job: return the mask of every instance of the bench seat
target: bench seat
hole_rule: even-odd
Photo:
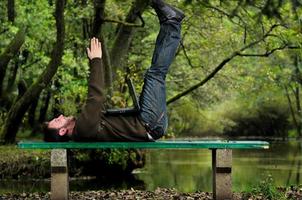
[[[82,149],[91,149],[114,148],[121,148],[126,149],[130,148],[143,149],[185,149],[183,148],[190,149],[200,148],[213,149],[269,149],[269,143],[262,141],[238,141],[216,140],[161,140],[163,141],[149,142],[54,142],[56,143],[50,142],[28,141],[22,141],[18,143],[18,148],[29,149]]]
[[[213,199],[232,199],[232,184],[231,180],[232,164],[232,149],[269,149],[269,143],[264,141],[239,141],[217,140],[160,140],[155,142],[56,142],[26,141],[22,141],[18,143],[18,147],[24,149],[51,149],[51,199],[55,200],[58,199],[68,199],[69,185],[67,154],[68,149],[127,149],[131,148],[138,149],[210,149],[212,153],[213,191]]]

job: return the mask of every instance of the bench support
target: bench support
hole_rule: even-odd
[[[51,152],[51,199],[54,200],[66,200],[68,199],[69,187],[68,166],[67,155],[67,150],[65,149],[53,149]]]
[[[218,200],[231,200],[232,198],[232,182],[231,178],[232,164],[232,150],[230,149],[212,149],[212,161],[213,183],[213,199]]]

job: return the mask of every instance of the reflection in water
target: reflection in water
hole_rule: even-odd
[[[112,180],[108,179],[102,180],[83,180],[71,181],[70,186],[70,190],[77,190],[120,189],[130,189],[131,187],[138,189],[154,190],[158,187],[171,188],[175,188],[181,192],[212,191],[211,151],[206,149],[197,150],[148,150],[146,154],[146,165],[143,169],[135,170],[134,175],[137,179],[132,177],[122,180]],[[247,191],[263,180],[270,174],[273,178],[276,186],[300,185],[301,161],[302,158],[301,149],[302,142],[292,141],[290,142],[275,142],[270,144],[270,149],[266,150],[233,150],[233,165],[232,174],[234,191]],[[24,182],[8,181],[0,181],[0,193],[15,192],[36,192],[34,191],[46,192],[50,190],[50,181],[28,181]]]
[[[286,184],[289,185],[290,183],[290,181],[293,175],[293,172],[296,168],[296,182],[294,182],[298,185],[300,182],[300,173],[301,163],[301,159],[299,159],[299,156],[301,152],[301,143],[298,143],[297,147],[295,151],[294,156],[291,162],[290,169],[287,179]]]
[[[93,179],[89,178],[83,179],[70,179],[69,184],[71,191],[77,191],[98,190],[108,190],[115,189],[117,190],[134,188],[138,189],[143,190],[145,189],[145,185],[143,181],[137,179],[132,176],[127,177],[119,178],[108,178]],[[11,193],[20,193],[27,192],[25,193],[40,192],[50,192],[50,179],[47,180],[25,180],[21,181],[11,180],[6,180],[0,181],[0,194]]]
[[[147,190],[153,190],[157,187],[172,187],[183,192],[206,191],[212,191],[211,151],[205,149],[203,150],[150,150],[147,156],[147,162],[145,168],[140,171],[137,176],[145,182]],[[233,167],[232,171],[233,185],[233,190],[238,191],[245,191],[249,190],[270,174],[273,178],[277,186],[300,185],[301,161],[301,142],[292,141],[290,142],[276,142],[272,143],[269,150],[233,150]]]
[[[29,180],[20,181],[12,180],[1,180],[0,183],[0,194],[11,193],[33,192],[41,192],[50,191],[50,182],[48,181]]]

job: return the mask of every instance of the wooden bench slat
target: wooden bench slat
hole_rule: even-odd
[[[56,142],[30,141],[22,141],[18,143],[18,148],[29,149],[94,149],[117,148],[126,149],[130,148],[147,149],[209,149],[269,149],[269,143],[264,141],[238,141],[216,140],[191,140],[193,141],[185,140],[161,140],[154,142]]]

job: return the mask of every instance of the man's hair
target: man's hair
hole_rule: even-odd
[[[70,140],[69,136],[66,134],[62,136],[59,135],[59,130],[61,129],[53,128],[49,128],[48,125],[49,124],[48,122],[44,122],[42,125],[42,129],[44,136],[44,141],[49,142],[65,142]]]

